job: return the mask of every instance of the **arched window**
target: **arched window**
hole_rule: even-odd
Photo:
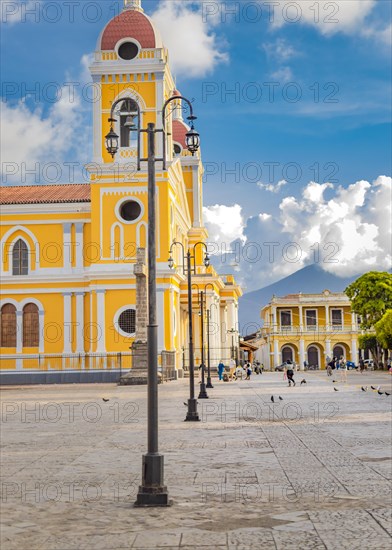
[[[14,305],[10,304],[5,304],[1,309],[1,347],[16,347],[16,333],[17,329],[16,320],[16,309]]]
[[[12,256],[12,271],[13,275],[28,275],[28,248],[25,242],[21,239],[16,241],[13,247]]]
[[[345,356],[345,352],[343,346],[339,345],[336,345],[333,349],[333,355],[339,359],[343,356],[343,357]]]
[[[121,103],[120,114],[120,147],[128,148],[137,146],[137,134],[136,130],[138,125],[138,110],[137,105],[135,101],[131,99],[126,99]],[[128,125],[127,127],[127,123],[133,122],[135,126],[132,130]]]
[[[34,304],[30,303],[25,305],[23,309],[23,347],[39,347],[39,318],[38,307]]]

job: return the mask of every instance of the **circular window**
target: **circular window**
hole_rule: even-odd
[[[174,155],[177,156],[181,154],[182,149],[180,145],[176,143],[175,143],[173,147],[174,151]]]
[[[128,222],[132,222],[138,219],[142,212],[141,206],[137,201],[130,200],[121,204],[119,211],[120,216],[123,220]]]
[[[133,335],[136,331],[136,309],[127,309],[121,313],[118,319],[118,325],[121,330],[125,333],[129,335]]]
[[[135,58],[138,54],[139,50],[138,46],[134,43],[130,42],[125,42],[119,47],[118,52],[119,57],[124,60],[131,60]]]

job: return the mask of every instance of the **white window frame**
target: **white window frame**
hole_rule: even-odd
[[[317,308],[306,308],[305,311],[305,324],[306,328],[316,328],[318,325],[318,312]],[[307,312],[309,311],[313,311],[317,314],[315,315],[316,321],[314,325],[308,325],[307,320]]]
[[[330,310],[330,323],[331,327],[336,329],[338,327],[343,328],[344,324],[344,312],[343,308],[333,307]],[[338,326],[338,324],[333,324],[333,320],[332,313],[334,311],[340,311],[341,315],[341,322]]]

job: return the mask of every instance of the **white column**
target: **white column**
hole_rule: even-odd
[[[274,340],[274,363],[273,367],[275,367],[279,365],[280,364],[279,349],[279,344],[278,340]]]
[[[44,353],[44,311],[40,310],[39,313],[39,353]]]
[[[71,325],[72,319],[72,307],[71,303],[72,297],[72,293],[64,293],[63,296],[64,318],[63,337],[63,353],[68,353],[66,354],[72,353],[72,329]]]
[[[93,291],[90,291],[89,297],[90,299],[90,325],[89,336],[90,340],[89,345],[89,349],[90,353],[93,353],[94,340],[95,338],[94,323],[93,318],[94,320],[93,307]]]
[[[299,306],[299,323],[301,334],[303,331],[304,324],[303,319],[303,307],[301,306]]]
[[[198,169],[195,165],[193,168],[192,166],[193,188],[193,203],[194,213],[193,211],[194,220],[193,227],[201,227],[201,201]]]
[[[84,298],[85,292],[75,292],[76,298],[76,353],[85,353],[84,344]]]
[[[76,232],[75,234],[76,244],[75,242],[76,250],[76,269],[83,270],[84,264],[84,249],[83,251],[84,243],[83,233],[84,223],[82,222],[76,222],[75,227]]]
[[[23,311],[16,311],[16,320],[17,324],[16,331],[16,352],[18,353],[22,353],[23,349]]]
[[[356,338],[352,338],[351,347],[351,361],[357,364],[358,360],[358,353],[357,344],[357,340]]]
[[[159,354],[162,350],[165,350],[165,343],[164,320],[165,322],[164,315],[164,289],[159,289],[158,287],[157,292],[157,308],[158,330],[158,350]]]
[[[105,311],[105,296],[106,290],[102,289],[97,289],[96,292],[97,299],[96,310],[96,317],[98,326],[97,341],[97,353],[106,353],[106,334]]]
[[[71,223],[64,223],[63,226],[63,266],[66,271],[70,271],[72,268],[71,242]]]
[[[332,358],[331,342],[330,340],[326,340],[325,342],[326,348],[326,356],[328,356]]]
[[[301,338],[299,342],[299,348],[300,366],[299,364],[300,370],[304,370],[305,352],[305,344],[303,339]]]
[[[325,305],[325,320],[326,318],[325,325],[325,331],[328,331],[329,329],[330,322],[329,319],[329,306],[327,305]]]
[[[352,318],[352,331],[356,331],[357,329],[357,323],[356,314],[354,313],[353,312],[351,316]]]
[[[273,332],[277,332],[277,311],[276,307],[273,307],[272,310],[272,322],[273,328],[272,326]]]

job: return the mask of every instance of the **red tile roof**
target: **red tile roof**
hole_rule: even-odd
[[[189,130],[185,123],[178,120],[173,120],[173,141],[179,143],[184,148],[186,148],[186,134],[187,134]]]
[[[120,39],[128,37],[136,39],[143,48],[156,48],[156,41],[155,32],[152,24],[147,16],[140,12],[132,10],[128,10],[123,12],[111,20],[107,25],[102,35],[101,46],[101,50],[114,50],[116,44]]]
[[[64,203],[82,203],[91,201],[90,184],[60,184],[58,185],[15,186],[5,187],[0,187],[0,205],[25,204]]]

